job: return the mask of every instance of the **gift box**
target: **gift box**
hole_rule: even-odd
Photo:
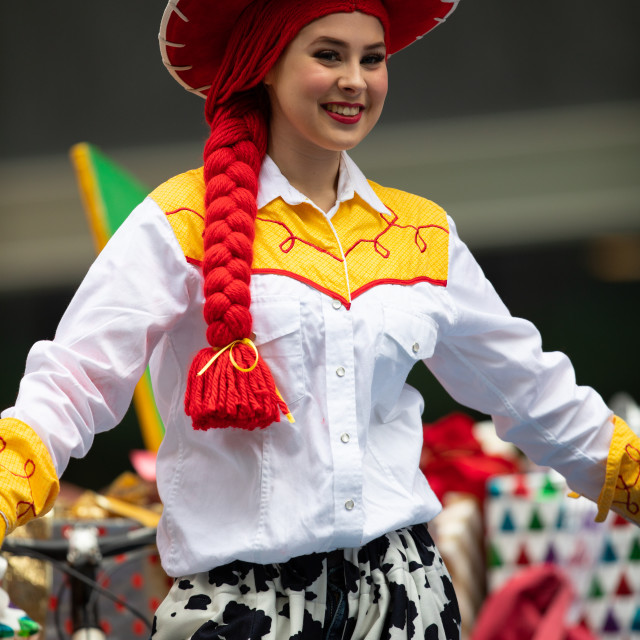
[[[640,530],[612,512],[603,523],[595,523],[596,505],[583,498],[575,499],[568,497],[569,490],[563,478],[553,471],[535,471],[493,478],[488,482],[485,509],[488,590],[493,593],[520,571],[535,565],[548,563],[558,567],[567,575],[573,588],[574,600],[570,613],[573,622],[591,631],[595,637],[610,640],[640,640]]]

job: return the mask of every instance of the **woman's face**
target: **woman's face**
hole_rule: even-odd
[[[377,18],[358,12],[332,14],[314,21],[300,31],[265,78],[272,109],[270,128],[271,144],[276,145],[284,143],[303,152],[320,149],[334,151],[346,150],[354,147],[369,133],[380,117],[388,86],[383,27]]]

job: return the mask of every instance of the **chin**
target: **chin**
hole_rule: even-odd
[[[356,147],[366,136],[359,136],[355,137],[351,137],[347,139],[329,141],[325,141],[325,143],[320,145],[324,148],[330,151],[348,151]]]

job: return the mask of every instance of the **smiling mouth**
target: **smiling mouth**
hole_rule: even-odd
[[[327,104],[323,105],[326,111],[347,117],[354,117],[360,114],[364,107],[360,105],[351,105],[332,103]]]

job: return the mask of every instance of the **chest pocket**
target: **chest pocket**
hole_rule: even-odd
[[[252,300],[251,309],[255,338],[254,342],[260,355],[269,366],[277,387],[290,408],[305,395],[305,387],[299,301],[285,296],[256,299]]]
[[[382,331],[377,344],[373,388],[373,408],[383,420],[387,419],[395,407],[408,375],[412,368],[416,363],[433,355],[437,337],[437,324],[429,316],[393,307],[383,306],[383,322]]]

